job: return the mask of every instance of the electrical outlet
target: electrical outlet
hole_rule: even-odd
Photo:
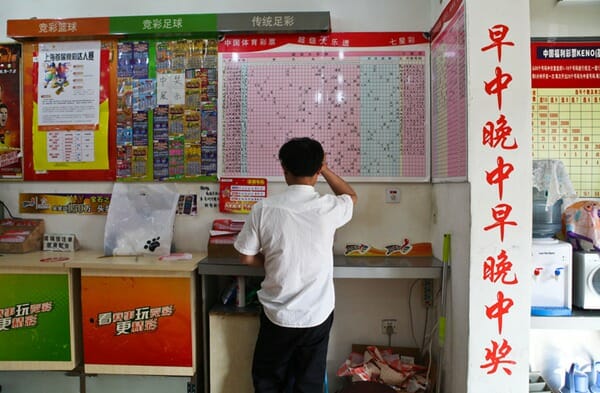
[[[400,192],[398,188],[386,188],[385,193],[385,199],[386,203],[400,203]]]
[[[382,334],[387,335],[395,334],[397,331],[397,320],[395,319],[382,319],[381,322],[381,328]]]
[[[422,279],[423,301],[423,305],[426,307],[431,307],[433,304],[433,280],[431,279]]]

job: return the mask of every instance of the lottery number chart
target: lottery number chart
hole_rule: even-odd
[[[467,177],[467,100],[465,15],[463,2],[455,2],[459,6],[446,8],[440,19],[440,24],[432,35],[431,53],[432,87],[432,178],[432,182],[455,181],[464,181]]]
[[[600,42],[594,41],[547,40],[539,39],[531,43],[532,83],[532,147],[533,159],[560,159],[564,165],[575,190],[580,198],[600,198],[600,120]]]
[[[560,159],[566,167],[571,181],[579,197],[600,197],[600,119],[600,88],[590,89],[533,89],[532,100],[533,126],[533,133],[532,138],[534,159]]]
[[[222,111],[222,176],[251,176],[282,177],[282,172],[277,156],[279,147],[290,138],[308,136],[321,141],[326,152],[328,165],[342,176],[357,180],[429,181],[429,160],[426,82],[427,56],[425,50],[362,50],[333,48],[324,50],[233,53],[221,53],[221,74],[223,90]]]

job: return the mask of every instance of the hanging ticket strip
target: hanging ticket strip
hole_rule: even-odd
[[[213,181],[217,179],[217,37],[225,32],[242,33],[326,33],[330,31],[329,12],[271,12],[269,13],[162,15],[123,17],[9,20],[7,24],[7,35],[24,43],[24,130],[34,130],[24,133],[24,180]],[[92,87],[94,78],[99,79],[99,99],[96,103]],[[82,75],[81,70],[90,63],[100,67],[95,74],[89,66]],[[73,114],[66,119],[58,115],[61,108]],[[83,97],[75,94],[75,86],[87,94]],[[59,62],[63,76],[56,79]]]
[[[221,176],[228,177],[242,176],[280,178],[282,174],[277,155],[278,149],[288,138],[306,136],[319,140],[327,153],[328,164],[344,177],[359,181],[429,181],[429,149],[428,82],[429,40],[422,32],[405,33],[334,33],[326,35],[246,36],[226,35],[219,43],[221,90],[222,98],[220,112],[222,129]]]
[[[186,39],[163,41],[120,41],[118,46],[117,141],[117,178],[121,180],[203,180],[216,177],[217,165],[217,48],[215,39]]]
[[[600,183],[597,179],[600,175],[600,124],[600,39],[588,40],[538,38],[531,43],[532,85],[532,139],[533,159],[560,159],[566,167],[570,179],[579,197],[600,197]]]

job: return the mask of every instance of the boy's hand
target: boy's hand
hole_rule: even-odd
[[[344,180],[332,171],[327,165],[324,159],[321,169],[321,174],[336,195],[346,194],[350,196],[355,205],[357,201],[357,195],[353,188]]]

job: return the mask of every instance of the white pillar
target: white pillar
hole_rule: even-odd
[[[532,189],[530,39],[529,0],[465,0],[466,13],[468,91],[468,177],[471,187],[471,227],[470,244],[468,372],[467,385],[469,393],[481,392],[494,393],[527,392],[530,313],[530,282]]]

